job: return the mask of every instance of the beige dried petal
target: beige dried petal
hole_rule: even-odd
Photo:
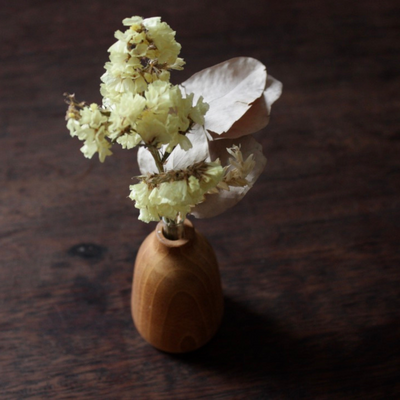
[[[266,87],[262,96],[253,103],[248,111],[237,121],[233,124],[229,131],[219,135],[211,133],[214,138],[236,138],[254,133],[264,128],[269,122],[269,118],[272,104],[279,98],[282,92],[282,83],[269,75],[268,75]]]
[[[266,85],[267,80],[266,67],[259,61],[255,59],[246,57],[238,57],[203,70],[195,74],[182,84],[187,93],[195,93],[195,102],[199,96],[203,96],[205,102],[209,104],[210,108],[206,115],[205,124],[206,129],[217,134],[222,134],[229,131],[233,124],[241,118],[249,109],[254,102],[263,95]]]
[[[240,145],[243,156],[246,160],[250,154],[254,154],[255,166],[253,170],[247,177],[250,185],[243,187],[237,187],[229,186],[230,191],[222,190],[217,194],[206,195],[205,201],[197,205],[190,213],[197,218],[207,218],[215,216],[223,212],[237,204],[246,194],[261,174],[265,167],[266,163],[266,159],[262,152],[262,146],[251,136],[245,136],[235,140],[222,139],[209,142],[210,159],[220,158],[222,166],[228,164],[229,154],[225,149],[236,145]]]
[[[153,174],[158,172],[155,162],[151,154],[147,149],[143,147],[139,147],[137,154],[137,160],[141,174],[142,174],[144,175],[148,173]]]

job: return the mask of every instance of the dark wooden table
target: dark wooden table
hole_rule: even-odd
[[[400,4],[396,1],[264,1],[260,0],[116,2],[85,1],[15,0],[1,6],[0,99],[0,399],[400,399],[400,77]],[[176,31],[187,65],[184,71],[173,75],[177,83],[199,70],[235,56],[253,56],[266,64],[270,73],[284,83],[284,94],[273,108],[270,126],[256,137],[262,142],[270,163],[248,196],[232,210],[213,219],[193,221],[212,243],[219,258],[227,308],[219,334],[204,348],[186,356],[173,356],[157,351],[144,342],[134,328],[130,313],[131,280],[135,254],[144,237],[155,227],[137,221],[137,211],[127,196],[131,177],[138,173],[134,152],[118,151],[103,164],[83,157],[79,151],[80,143],[70,137],[65,127],[63,92],[75,92],[81,100],[100,102],[99,81],[115,29],[122,29],[121,19],[134,15],[161,15]]]

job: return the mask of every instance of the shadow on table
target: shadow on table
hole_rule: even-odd
[[[190,365],[214,371],[236,381],[247,381],[266,388],[272,385],[281,393],[285,393],[289,398],[300,398],[304,395],[315,395],[338,394],[350,396],[363,393],[368,399],[374,390],[376,394],[390,396],[395,388],[399,391],[400,331],[400,324],[397,320],[393,324],[369,328],[353,335],[351,340],[336,332],[332,325],[332,333],[320,334],[306,331],[303,337],[293,336],[283,328],[279,322],[262,315],[254,313],[244,306],[226,297],[225,302],[225,314],[220,330],[212,341],[200,350],[189,354],[172,356]],[[380,372],[381,367],[386,372],[384,377]]]

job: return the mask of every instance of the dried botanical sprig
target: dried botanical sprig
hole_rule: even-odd
[[[242,153],[239,146],[235,145],[231,148],[226,149],[231,156],[232,154],[232,158],[229,158],[229,166],[226,167],[226,172],[223,180],[219,185],[228,191],[230,186],[237,187],[243,187],[251,183],[246,179],[249,174],[254,170],[255,164],[254,154],[250,154],[244,161]]]
[[[246,194],[261,173],[266,163],[260,144],[248,135],[263,128],[268,122],[272,103],[281,95],[282,86],[280,82],[267,75],[265,66],[255,59],[243,57],[235,58],[199,72],[179,86],[170,84],[170,70],[181,70],[185,62],[179,56],[181,45],[175,41],[175,32],[159,17],[150,18],[132,17],[122,21],[129,28],[124,32],[118,31],[114,34],[117,40],[109,49],[110,59],[105,65],[106,71],[101,78],[102,106],[77,101],[74,95],[65,95],[68,106],[66,117],[70,134],[85,142],[81,150],[88,159],[98,152],[100,161],[112,154],[111,148],[114,143],[118,143],[125,149],[138,148],[138,162],[142,174],[138,184],[130,186],[130,197],[140,211],[139,219],[148,222],[163,218],[171,223],[184,219],[188,212],[200,218],[219,214],[235,204]]]
[[[86,102],[78,102],[75,98],[75,94],[64,93],[65,101],[68,105],[68,107],[65,118],[67,121],[72,118],[75,119],[79,119],[80,117],[80,110],[82,109],[86,106]]]

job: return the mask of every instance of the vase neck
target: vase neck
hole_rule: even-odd
[[[163,218],[162,219],[162,229],[164,237],[170,240],[180,240],[185,238],[185,230],[184,221],[182,220],[178,222],[169,219]]]

